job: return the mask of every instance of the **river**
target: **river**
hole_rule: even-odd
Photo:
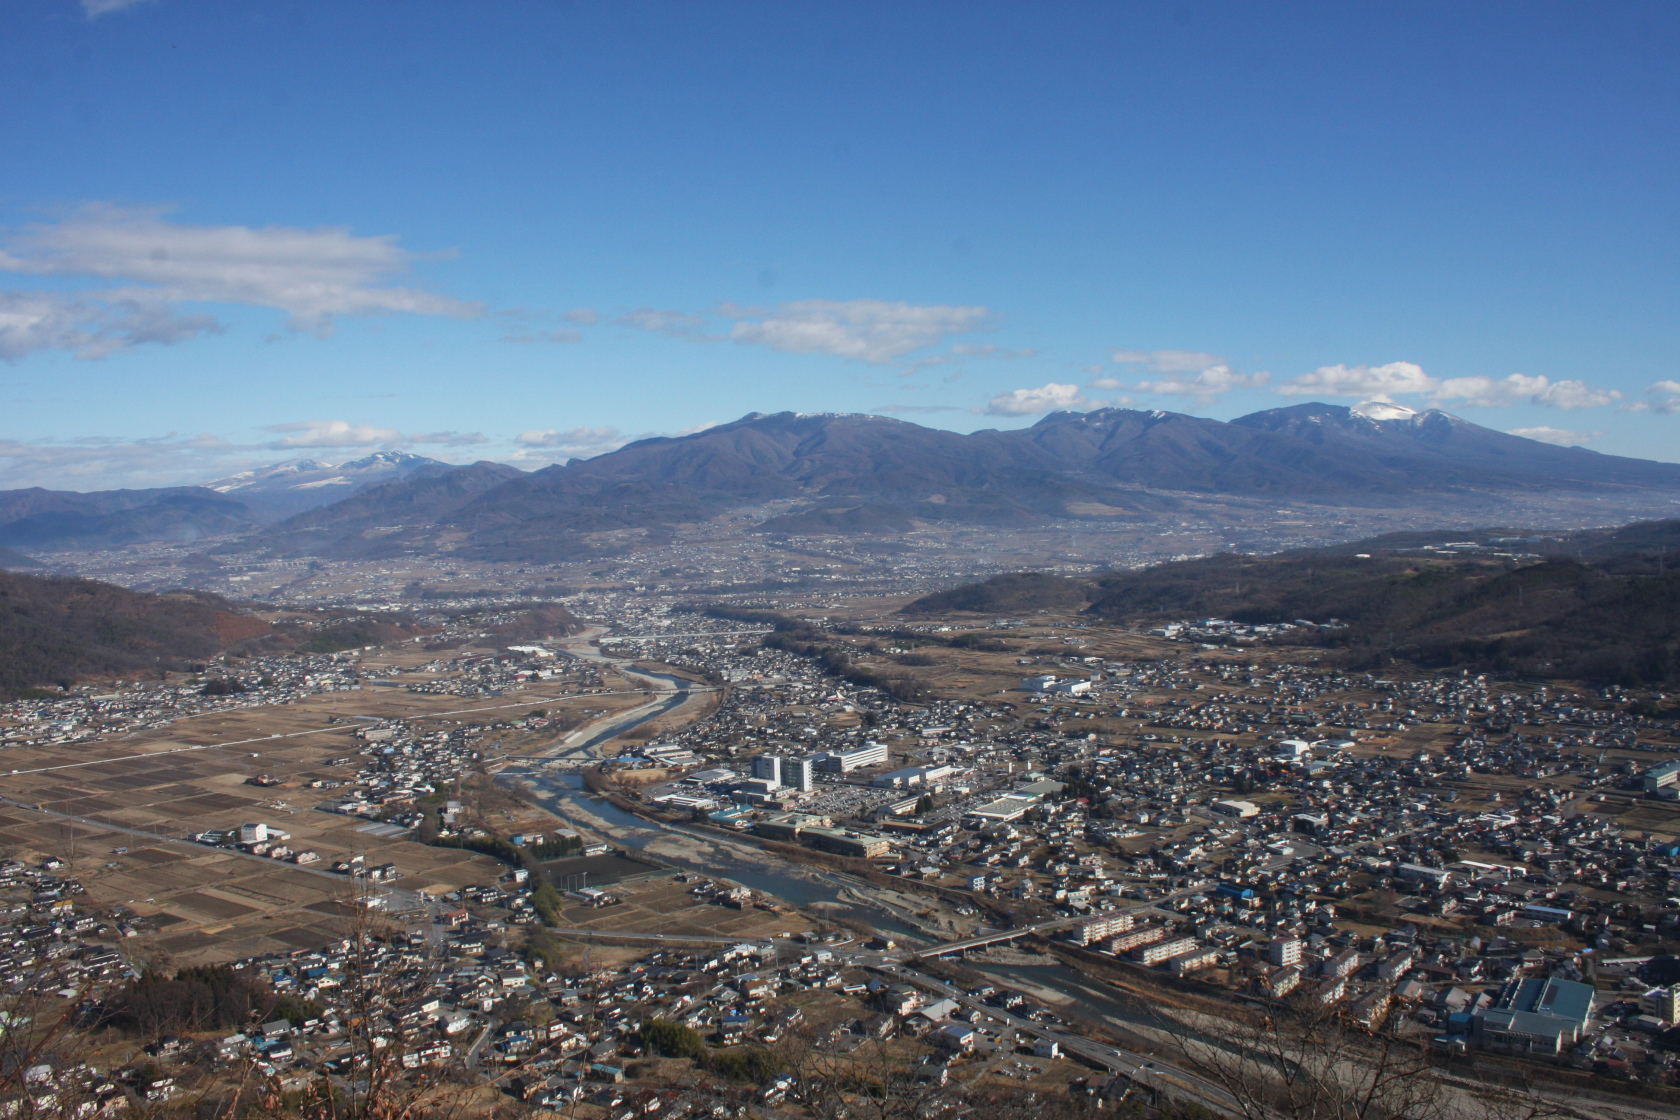
[[[845,891],[868,890],[867,885],[850,883],[844,876],[794,863],[742,841],[716,835],[706,830],[642,818],[584,790],[581,774],[522,768],[504,770],[497,780],[525,783],[540,806],[624,847],[643,852],[662,863],[687,871],[730,880],[797,907],[810,908],[827,918],[843,917],[864,921],[882,932],[928,940],[887,911],[846,897]]]

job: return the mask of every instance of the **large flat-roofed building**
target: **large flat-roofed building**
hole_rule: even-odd
[[[1134,915],[1129,912],[1115,912],[1088,919],[1069,928],[1066,935],[1069,940],[1078,945],[1089,945],[1099,942],[1105,938],[1131,929],[1135,921]]]
[[[1004,822],[1013,821],[1019,818],[1036,803],[1036,798],[1024,798],[1012,795],[1011,794],[968,811],[967,816],[994,822]]]
[[[800,828],[800,838],[818,851],[832,851],[835,855],[850,856],[856,860],[874,860],[892,851],[892,842],[883,836],[876,836],[871,833],[856,833],[838,828]]]
[[[1195,938],[1189,937],[1179,937],[1143,946],[1135,951],[1140,964],[1152,966],[1166,961],[1183,953],[1191,952],[1199,947]]]
[[[816,827],[800,829],[799,834],[802,840],[815,849],[849,857],[869,859],[876,858],[890,854],[892,847],[891,841],[882,836],[837,829]]]
[[[865,745],[845,751],[833,752],[820,756],[815,760],[817,767],[829,772],[846,773],[862,767],[886,763],[889,758],[887,745],[876,743],[866,743]]]
[[[1674,792],[1675,787],[1680,784],[1680,761],[1673,761],[1650,768],[1641,777],[1643,791],[1650,793]]]
[[[1538,1054],[1557,1055],[1572,1047],[1586,1030],[1592,1016],[1594,988],[1586,984],[1548,977],[1513,980],[1507,983],[1490,1006],[1473,1014],[1472,1035],[1479,1044],[1492,1048]]]
[[[801,813],[789,813],[769,817],[756,823],[752,828],[755,834],[766,838],[787,841],[795,841],[799,839],[803,830],[813,828],[826,828],[832,825],[832,819],[828,817]]]
[[[1415,864],[1406,863],[1399,866],[1397,870],[1398,876],[1402,881],[1428,883],[1443,890],[1449,883],[1452,873],[1444,869]]]

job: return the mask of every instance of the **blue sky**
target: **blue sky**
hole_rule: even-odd
[[[1221,417],[1313,399],[1442,407],[1485,425],[1613,452],[1679,461],[1680,7],[1670,4],[571,3],[229,4],[222,0],[12,0],[0,49],[0,484],[86,489],[199,481],[247,464],[307,455],[338,461],[395,445],[459,462],[488,457],[529,467],[761,411],[875,411],[960,430],[1032,423],[1048,408],[1120,403]]]

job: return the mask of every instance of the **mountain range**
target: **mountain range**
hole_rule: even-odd
[[[155,542],[189,542],[245,531],[349,496],[396,479],[452,471],[452,465],[404,452],[382,452],[336,466],[310,459],[293,460],[215,480],[202,486],[84,492],[32,488],[0,492],[0,547],[43,552],[67,549],[96,549]]]
[[[1385,403],[1352,408],[1313,403],[1260,412],[1227,422],[1161,411],[1118,409],[1053,414],[1025,429],[961,434],[868,414],[755,414],[690,435],[642,440],[601,456],[522,474],[484,462],[448,474],[390,483],[274,526],[262,538],[282,552],[372,555],[448,546],[458,554],[483,558],[560,559],[588,555],[587,534],[626,529],[660,530],[776,501],[787,508],[758,527],[766,532],[897,532],[915,520],[1008,527],[1071,519],[1101,520],[1171,510],[1189,500],[1225,495],[1369,506],[1466,501],[1502,494],[1680,492],[1680,466],[1559,447],[1488,429],[1440,411],[1417,412]]]
[[[491,461],[455,467],[417,456],[391,452],[335,467],[303,460],[221,479],[205,488],[75,495],[43,491],[0,492],[0,546],[41,549],[250,530],[247,541],[293,555],[373,556],[445,548],[466,558],[561,559],[587,556],[604,545],[589,536],[621,529],[662,533],[674,526],[778,503],[760,531],[790,533],[900,532],[916,521],[1011,527],[1074,519],[1106,520],[1173,510],[1190,501],[1222,496],[1373,507],[1429,503],[1440,507],[1511,495],[1680,493],[1680,466],[1560,447],[1488,429],[1439,410],[1419,412],[1383,401],[1354,407],[1310,403],[1258,412],[1227,422],[1169,412],[1108,408],[1085,413],[1054,412],[1029,428],[955,433],[874,415],[757,413],[689,435],[644,439],[607,454],[526,473]],[[28,494],[108,508],[6,516]]]

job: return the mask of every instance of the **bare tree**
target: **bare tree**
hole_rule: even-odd
[[[1349,1020],[1340,1004],[1320,1002],[1309,994],[1290,1002],[1248,1009],[1226,1017],[1183,1013],[1176,1019],[1156,1011],[1185,1067],[1227,1092],[1244,1120],[1477,1120],[1497,1114],[1499,1120],[1541,1120],[1561,1113],[1556,1101],[1526,1087],[1487,1085],[1443,1078],[1438,1059],[1417,1041],[1400,1035],[1398,1018],[1388,1017],[1366,1028]]]

